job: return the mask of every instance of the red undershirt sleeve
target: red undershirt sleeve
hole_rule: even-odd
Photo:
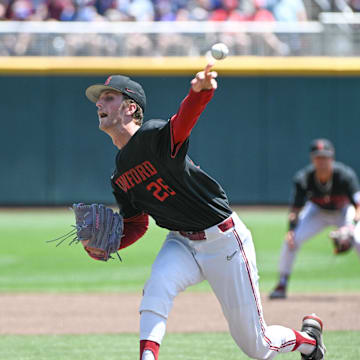
[[[171,137],[172,141],[171,146],[171,156],[175,157],[178,151],[182,144],[189,136],[200,115],[203,111],[208,103],[211,99],[214,93],[214,89],[196,92],[190,89],[189,93],[183,100],[177,113],[170,118],[171,126]]]
[[[148,228],[149,222],[149,218],[147,214],[141,214],[130,218],[124,219],[124,226],[123,235],[120,246],[119,250],[127,247],[134,243],[142,237],[146,232]]]

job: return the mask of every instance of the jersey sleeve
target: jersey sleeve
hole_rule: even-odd
[[[302,208],[304,205],[307,199],[306,194],[306,182],[302,173],[297,173],[294,177],[293,181],[293,185],[292,200],[291,204],[293,208]]]
[[[171,117],[170,122],[171,132],[171,156],[174,157],[176,156],[183,143],[189,136],[198,119],[208,103],[212,98],[214,93],[214,89],[210,90],[205,90],[198,92],[194,92],[191,88],[189,93],[183,100],[177,113]]]
[[[149,224],[149,218],[147,214],[142,214],[131,218],[124,219],[124,223],[123,236],[121,240],[121,244],[119,250],[127,247],[131,245],[140,239],[146,232],[148,228]]]
[[[208,103],[214,95],[214,89],[195,92],[191,89],[182,102],[176,114],[172,116],[168,122],[154,119],[148,121],[141,127],[140,136],[143,140],[142,143],[149,143],[151,152],[156,156],[167,162],[169,165],[183,162],[187,153],[189,142],[189,136],[198,119]]]

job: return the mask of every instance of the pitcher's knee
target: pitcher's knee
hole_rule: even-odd
[[[139,310],[140,312],[145,311],[151,311],[157,314],[162,316],[167,319],[169,313],[171,309],[173,304],[173,300],[177,293],[176,285],[168,281],[161,275],[155,277],[154,273],[145,285],[142,299]]]
[[[242,336],[236,339],[234,336],[234,339],[239,347],[248,357],[252,359],[263,360],[269,360],[276,356],[276,352],[272,349],[271,344],[267,341],[265,337],[259,333],[253,337],[249,336]]]
[[[146,311],[150,311],[163,317],[167,320],[168,316],[173,304],[173,302],[157,296],[147,296],[145,295],[142,300],[139,308],[139,312]]]
[[[249,350],[247,350],[243,349],[244,352],[249,358],[259,360],[267,360],[271,359],[275,356],[273,351],[270,350],[269,347],[261,348],[263,347],[259,347]]]

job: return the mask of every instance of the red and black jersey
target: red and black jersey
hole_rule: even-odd
[[[334,162],[333,167],[333,174],[332,179],[325,184],[320,183],[315,174],[315,167],[311,164],[297,172],[294,178],[294,191],[293,202],[292,204],[294,208],[302,208],[308,199],[320,207],[327,210],[336,210],[340,209],[347,204],[352,203],[356,205],[354,197],[354,194],[360,190],[358,178],[353,169],[339,162]]]
[[[187,154],[189,143],[188,138],[176,147],[173,145],[172,122],[163,120],[149,120],[142,125],[129,141],[118,153],[116,159],[116,170],[111,179],[114,192],[121,214],[126,218],[130,218],[142,212],[146,213],[153,217],[157,224],[161,227],[177,231],[201,231],[224,220],[232,213],[225,192],[219,184],[191,161]]]

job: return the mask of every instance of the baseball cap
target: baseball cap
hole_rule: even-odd
[[[335,152],[333,144],[328,140],[326,139],[316,139],[311,142],[310,149],[310,154],[313,156],[320,156],[333,157]]]
[[[132,99],[145,111],[146,103],[146,98],[144,90],[140,84],[130,79],[129,77],[121,75],[110,75],[103,84],[96,84],[89,86],[86,90],[85,94],[89,100],[96,103],[101,93],[106,90],[112,90],[120,92],[127,95],[128,97]]]

